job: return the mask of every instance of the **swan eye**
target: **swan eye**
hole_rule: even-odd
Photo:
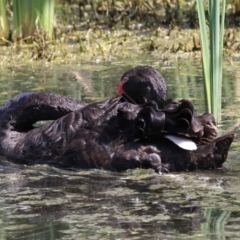
[[[143,103],[147,103],[148,101],[146,97],[144,96],[141,98],[143,99]]]
[[[144,119],[141,118],[137,120],[137,125],[139,129],[144,130],[146,126],[146,124],[144,120]]]

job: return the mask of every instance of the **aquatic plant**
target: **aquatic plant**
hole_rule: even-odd
[[[6,4],[5,0],[0,0],[0,37],[4,39],[8,39],[9,33],[9,27],[7,19],[6,10],[7,10],[6,8]]]
[[[46,59],[47,61],[51,61],[54,56],[54,52],[53,54],[51,47],[50,49],[50,42],[47,36],[46,32],[38,28],[38,26],[36,26],[36,30],[35,30],[33,35],[32,36],[33,44],[32,55],[32,59],[36,60],[39,59]]]
[[[14,26],[14,38],[25,38],[29,36],[32,36],[35,30],[37,25],[43,30],[47,32],[48,37],[52,38],[53,24],[54,4],[54,0],[13,0],[13,4]]]
[[[221,108],[222,74],[222,65],[223,47],[224,27],[226,0],[218,1],[220,0],[213,0],[209,1],[208,6],[209,34],[208,36],[206,22],[204,5],[202,0],[197,0],[197,5],[199,20],[201,38],[202,48],[202,59],[204,82],[206,104],[207,106],[207,111],[213,114],[218,123],[221,119]],[[220,15],[220,5],[222,1],[222,11]]]

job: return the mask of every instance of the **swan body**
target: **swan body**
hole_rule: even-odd
[[[230,145],[235,137],[233,132],[216,139],[217,130],[213,116],[209,114],[197,114],[192,103],[187,100],[175,101],[167,98],[165,81],[157,70],[148,66],[132,68],[122,76],[118,87],[117,96],[101,102],[89,104],[56,94],[39,92],[21,94],[11,99],[0,108],[0,153],[11,161],[21,164],[48,164],[63,168],[87,169],[98,168],[115,171],[121,171],[138,167],[145,168],[153,168],[157,173],[173,171],[187,171],[199,169],[215,169],[221,167],[226,160]],[[53,120],[41,126],[35,128],[34,123],[43,120]],[[187,145],[182,141],[183,139],[187,140]]]
[[[214,169],[220,167],[226,159],[229,146],[236,135],[230,134],[218,139],[210,140],[208,144],[201,144],[205,126],[200,124],[193,116],[191,111],[192,106],[190,102],[184,100],[174,108],[160,110],[155,108],[155,104],[136,105],[125,101],[122,97],[112,98],[102,102],[87,105],[83,104],[79,109],[70,112],[42,126],[34,128],[31,124],[35,118],[21,118],[32,109],[37,112],[42,112],[41,108],[45,109],[45,105],[41,105],[41,99],[46,98],[46,93],[28,93],[16,97],[5,104],[1,109],[0,126],[0,153],[12,161],[23,164],[49,164],[57,167],[82,169],[99,168],[115,171],[121,171],[138,167],[145,168],[153,168],[156,172],[185,171],[196,169]],[[170,134],[175,134],[176,129],[181,136],[191,136],[195,143],[199,145],[197,149],[191,151],[180,148],[165,137],[166,132]],[[48,118],[46,113],[38,119],[54,119],[54,111],[59,115],[59,107],[51,108]],[[189,116],[185,113],[185,126],[179,125],[179,120],[183,120],[183,111],[189,112]],[[20,131],[20,125],[27,126]],[[21,111],[21,116],[15,114]],[[34,98],[31,106],[29,102]],[[207,118],[203,115],[203,119]],[[193,129],[197,129],[194,133]]]

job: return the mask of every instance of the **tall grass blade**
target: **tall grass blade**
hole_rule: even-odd
[[[24,38],[30,36],[32,36],[36,28],[36,24],[40,23],[39,24],[41,29],[45,31],[50,38],[52,37],[53,28],[54,6],[54,0],[13,0],[14,27],[14,34],[15,38]]]
[[[0,37],[5,38],[3,39],[8,39],[9,33],[9,28],[6,12],[7,11],[6,6],[6,1],[4,0],[0,0]]]
[[[224,52],[223,46],[224,34],[225,20],[226,4],[226,0],[222,0],[222,10],[221,15],[220,32],[220,41],[219,50],[220,54],[219,59],[219,68],[221,72],[220,71],[219,82],[219,87],[221,90],[219,91],[222,91],[222,77],[223,59],[223,50]],[[221,100],[220,103],[218,106],[219,107],[218,111],[219,115],[218,118],[220,122],[221,118]]]
[[[202,62],[203,68],[204,84],[205,96],[206,102],[207,112],[212,112],[211,106],[212,108],[211,97],[211,85],[210,66],[210,54],[209,49],[208,36],[206,26],[206,21],[204,8],[203,1],[201,0],[197,0],[198,16],[199,18],[200,32],[202,47]]]
[[[218,122],[218,109],[219,109],[218,105],[220,104],[221,100],[221,89],[219,89],[220,84],[219,83],[220,70],[219,67],[220,67],[219,62],[219,57],[221,53],[219,51],[220,39],[220,11],[219,0],[211,0],[212,4],[210,10],[210,14],[211,18],[209,22],[210,22],[210,45],[211,59],[210,64],[212,84],[212,105],[211,109],[213,114]]]
[[[197,0],[197,4],[199,20],[201,38],[202,46],[202,55],[203,69],[204,81],[205,95],[208,111],[213,114],[218,123],[221,119],[221,103],[222,81],[222,62],[223,48],[224,26],[225,16],[226,0],[222,0],[222,11],[220,15],[220,6],[221,2],[218,0],[209,0],[208,3],[209,29],[209,40],[208,42],[207,30],[203,1],[201,0]]]

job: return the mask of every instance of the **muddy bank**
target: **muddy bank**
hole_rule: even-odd
[[[66,35],[59,40],[50,41],[48,40],[43,44],[39,40],[29,44],[23,43],[19,44],[9,43],[8,46],[0,46],[0,65],[16,65],[26,62],[39,59],[50,62],[54,61],[58,62],[85,61],[109,61],[119,59],[130,58],[139,55],[151,55],[160,57],[162,62],[166,64],[171,60],[192,57],[201,57],[199,30],[189,29],[182,30],[178,29],[169,30],[160,26],[157,30],[105,30],[101,29],[84,31],[75,31],[68,35]],[[240,33],[239,29],[227,29],[224,43],[224,53],[226,58],[230,61],[240,61]]]

